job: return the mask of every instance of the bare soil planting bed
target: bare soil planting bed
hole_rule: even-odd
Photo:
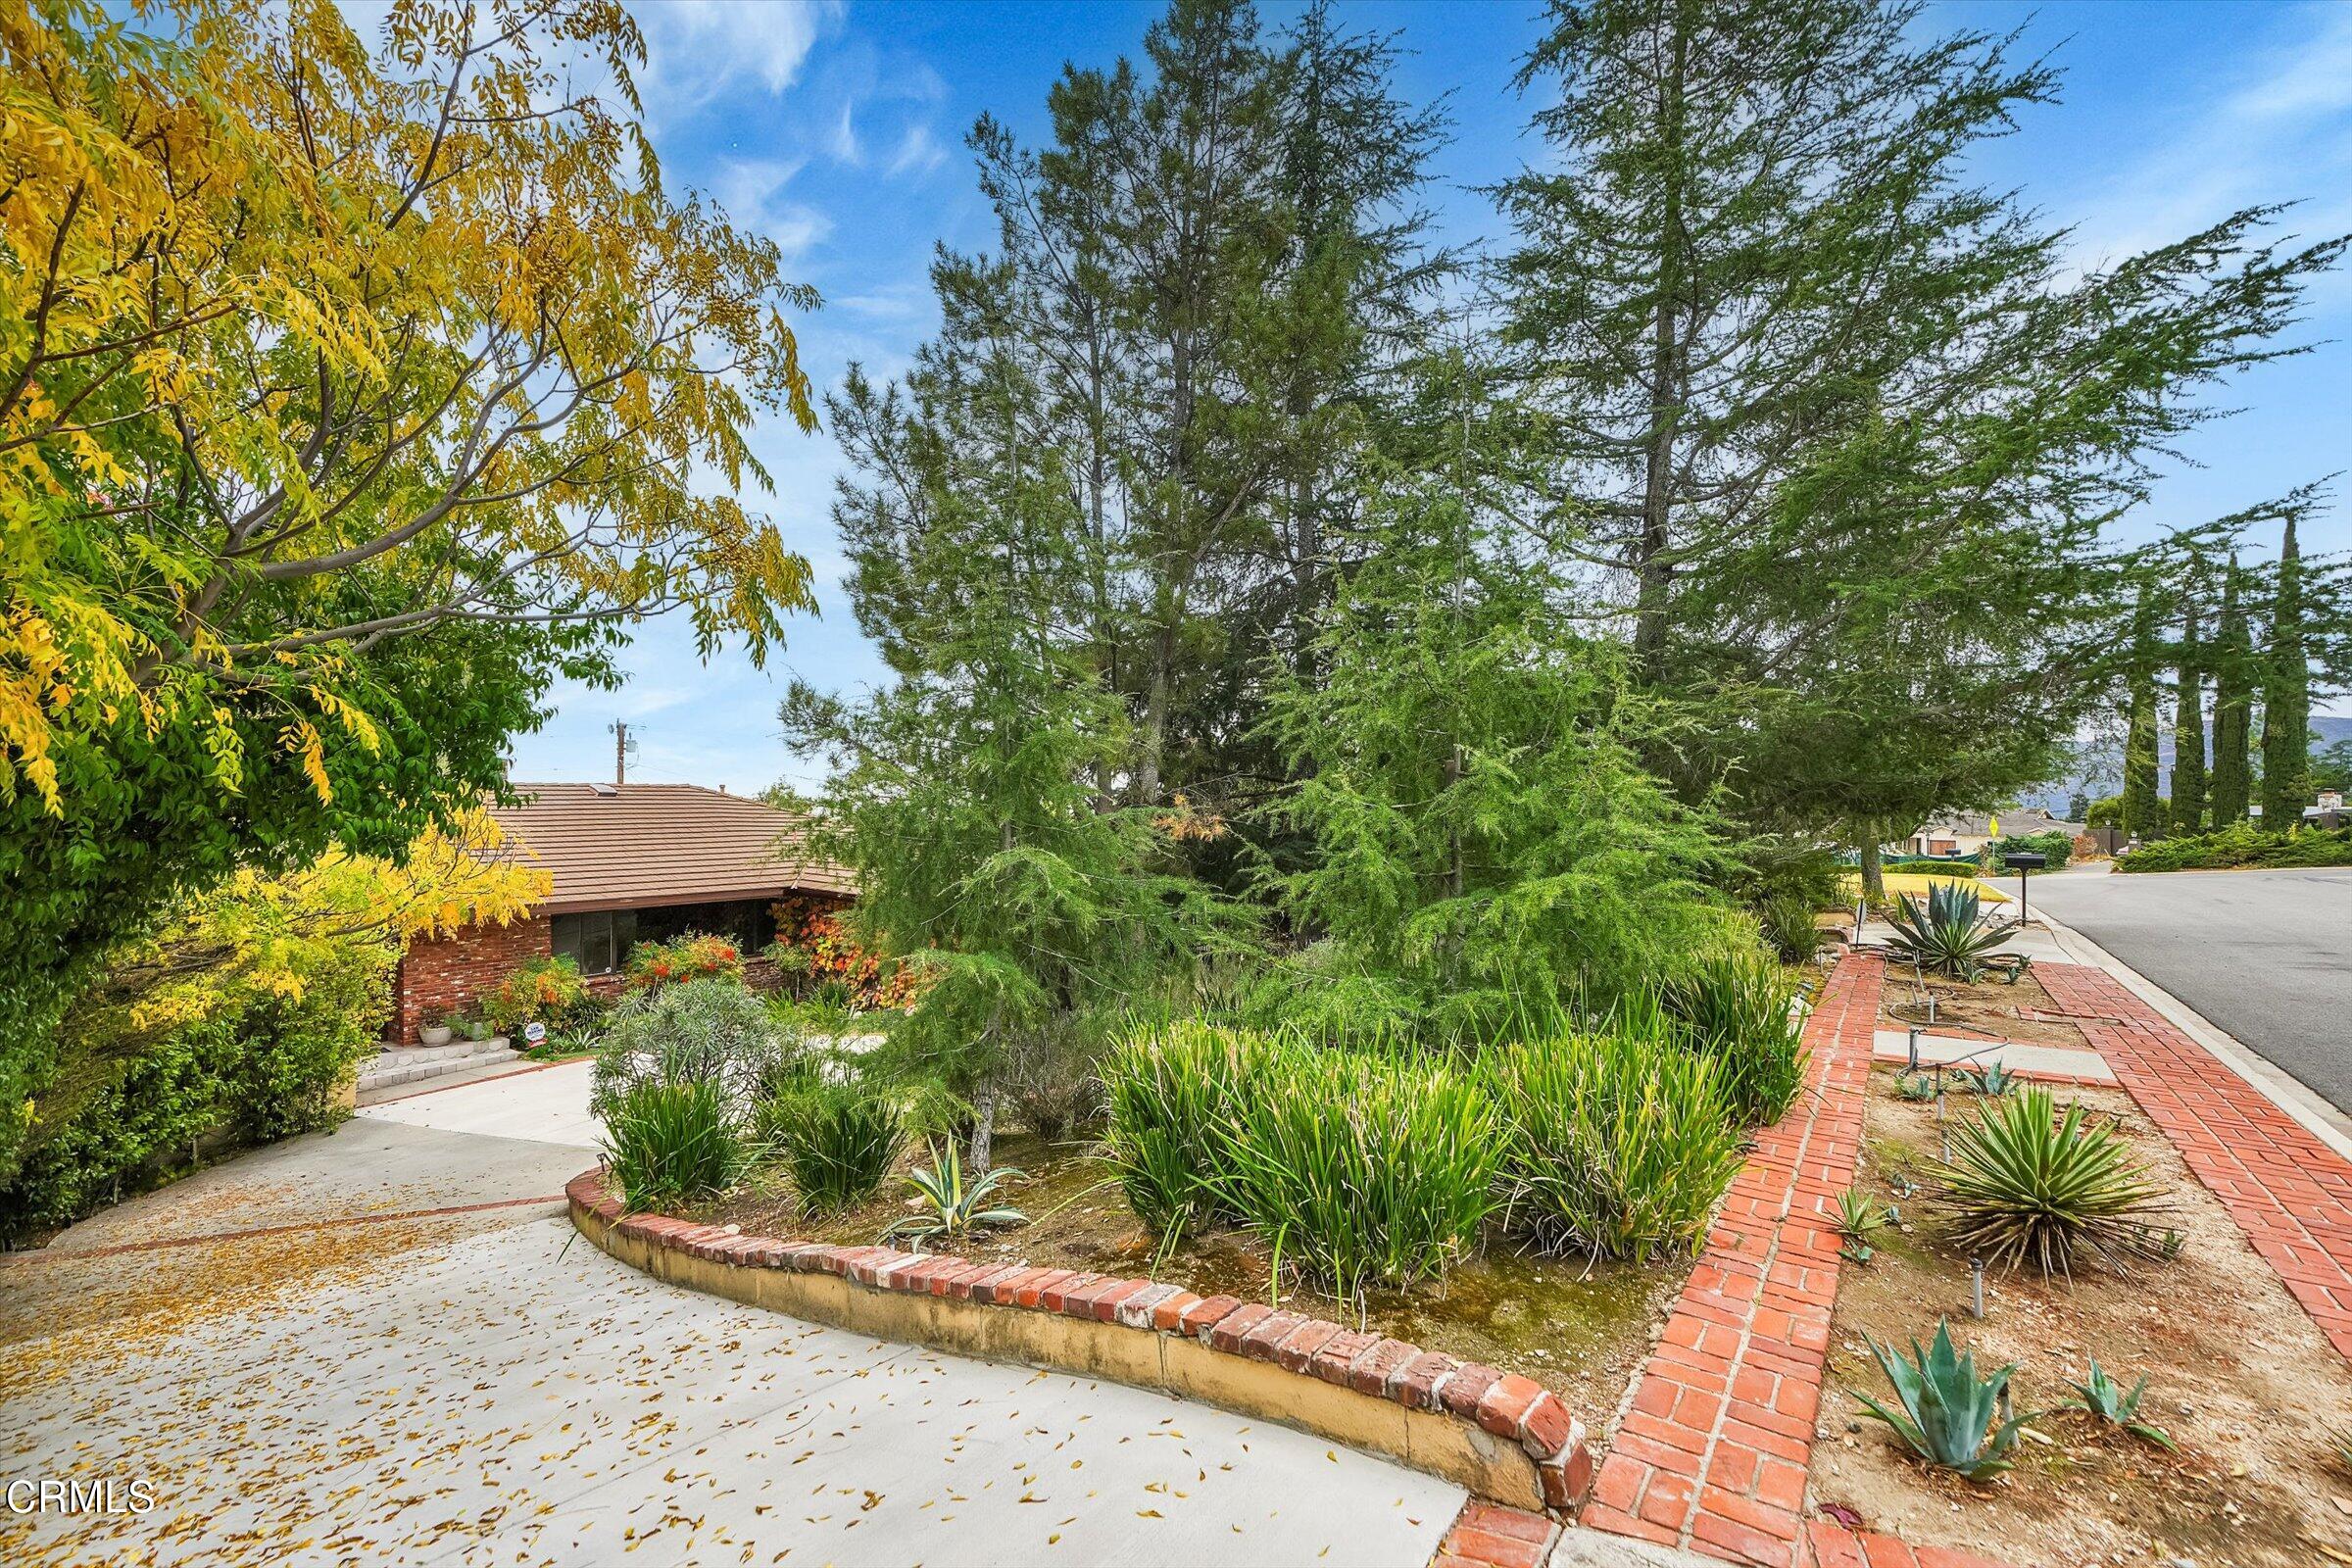
[[[2086,1038],[2075,1024],[2024,1016],[2058,1011],[2045,989],[2029,968],[2013,985],[1988,974],[1972,983],[1931,973],[1924,978],[1924,990],[1936,997],[1935,1032],[1967,1035],[2062,1048],[2088,1049]],[[1882,1004],[1882,1027],[1899,1029],[1915,1025],[1927,1028],[1922,980],[1907,962],[1890,958],[1886,967]]]
[[[1496,1241],[1485,1256],[1458,1265],[1444,1282],[1405,1291],[1372,1291],[1361,1305],[1333,1298],[1285,1278],[1280,1306],[1528,1376],[1560,1395],[1596,1440],[1604,1437],[1688,1273],[1689,1262],[1642,1266],[1522,1255]],[[998,1200],[1024,1211],[1031,1224],[977,1235],[946,1250],[980,1261],[1070,1268],[1121,1276],[1149,1276],[1206,1296],[1222,1294],[1259,1302],[1271,1300],[1272,1250],[1254,1233],[1228,1229],[1190,1239],[1162,1259],[1155,1239],[1127,1208],[1108,1167],[1084,1145],[1054,1145],[1018,1135],[998,1141],[994,1163],[1025,1172],[1001,1190]],[[888,1226],[911,1213],[905,1182],[895,1176],[868,1201],[821,1221],[806,1218],[779,1184],[755,1183],[686,1216],[709,1224],[737,1224],[750,1233],[849,1245],[875,1244]]]
[[[2116,1120],[2134,1152],[2174,1194],[2165,1223],[2187,1238],[2177,1259],[2142,1263],[2127,1276],[2081,1270],[2071,1284],[2024,1273],[1988,1276],[1985,1320],[1970,1319],[1968,1260],[1941,1242],[1945,1221],[1929,1169],[1940,1147],[1934,1104],[1898,1101],[1890,1070],[1872,1074],[1860,1188],[1902,1208],[1903,1230],[1877,1232],[1872,1262],[1842,1267],[1811,1489],[1816,1505],[1857,1512],[1865,1528],[2048,1568],[2186,1561],[2200,1568],[2305,1568],[2352,1561],[2352,1480],[2334,1466],[2329,1431],[2352,1425],[2352,1367],[2337,1355],[2211,1195],[2194,1182],[2167,1141],[2119,1091],[2059,1091]],[[2169,1433],[2179,1453],[2096,1426],[2082,1413],[2050,1414],[2034,1426],[2050,1442],[2021,1442],[2014,1472],[1981,1487],[1914,1463],[1886,1427],[1865,1419],[1849,1389],[1890,1396],[1862,1335],[1902,1347],[1931,1337],[1939,1313],[1984,1371],[2016,1361],[2015,1408],[2048,1410],[2073,1397],[2066,1382],[2083,1378],[2090,1354],[2124,1387],[2151,1378],[2140,1417]],[[1974,1101],[1956,1095],[1946,1104],[1951,1117],[1973,1115]],[[1903,1197],[1897,1180],[1907,1174],[1918,1190]]]

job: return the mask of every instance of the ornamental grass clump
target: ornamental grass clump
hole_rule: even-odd
[[[1795,1011],[1796,980],[1765,952],[1749,949],[1724,952],[1697,958],[1664,980],[1657,998],[1694,1049],[1718,1061],[1720,1091],[1736,1116],[1748,1126],[1777,1123],[1802,1090],[1808,1054],[1801,1045],[1802,1021]]]
[[[1668,1034],[1620,1021],[1618,1028],[1598,1034],[1564,1032],[1489,1052],[1480,1069],[1500,1120],[1505,1151],[1501,1177],[1506,1227],[1550,1250],[1579,1250],[1613,1258],[1645,1259],[1694,1251],[1708,1215],[1740,1167],[1740,1139],[1722,1089],[1719,1060],[1684,1048]]]
[[[1220,1188],[1233,1208],[1311,1280],[1345,1298],[1372,1286],[1402,1286],[1438,1277],[1471,1247],[1495,1206],[1500,1132],[1490,1100],[1467,1075],[1441,1063],[1396,1056],[1374,1056],[1285,1041],[1249,1059],[1234,1124],[1225,1132]]]
[[[605,1114],[604,1161],[621,1190],[625,1208],[637,1212],[702,1201],[734,1186],[748,1167],[751,1154],[730,1112],[727,1097],[717,1084],[708,1081],[653,1081],[642,1082],[619,1094]]]
[[[2132,1154],[2114,1127],[2093,1124],[2082,1104],[2071,1102],[2060,1115],[2047,1089],[2028,1088],[1985,1103],[1951,1133],[1949,1158],[1937,1171],[1956,1215],[1952,1242],[1994,1264],[2015,1268],[2031,1261],[2045,1274],[2068,1274],[2078,1256],[2120,1270],[2133,1253],[2154,1255],[2163,1245],[2149,1218],[2164,1210],[2164,1190]]]
[[[788,1174],[803,1209],[815,1216],[837,1212],[872,1196],[890,1172],[906,1143],[905,1119],[899,1104],[891,1097],[859,1084],[808,1081],[762,1100],[756,1110],[756,1126],[763,1147]]]
[[[1256,1085],[1274,1049],[1265,1036],[1185,1020],[1132,1036],[1116,1045],[1097,1066],[1109,1112],[1103,1147],[1133,1212],[1171,1246],[1189,1232],[1220,1216],[1237,1218],[1220,1178],[1229,1171],[1227,1132],[1234,1125],[1244,1093],[1263,1093]]]

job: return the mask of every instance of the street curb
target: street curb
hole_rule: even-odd
[[[2043,911],[2034,915],[2061,947],[2086,966],[2103,970],[2309,1132],[2338,1154],[2352,1161],[2352,1118],[2112,954],[2085,935]]]

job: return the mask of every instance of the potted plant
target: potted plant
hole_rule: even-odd
[[[467,1041],[478,1044],[488,1041],[493,1037],[495,1026],[489,1018],[476,1015],[468,1015],[457,1020],[457,1026]]]
[[[428,1007],[421,1011],[419,1018],[418,1038],[421,1045],[428,1048],[442,1047],[451,1043],[454,1031],[444,1008]]]

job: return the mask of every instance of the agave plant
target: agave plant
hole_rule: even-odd
[[[2017,1074],[2006,1067],[1998,1057],[1985,1062],[1972,1074],[1978,1094],[1990,1098],[2004,1097],[2018,1082]]]
[[[2048,1090],[2031,1088],[1983,1105],[1951,1135],[1949,1159],[1937,1171],[1958,1213],[1953,1242],[1996,1264],[2014,1268],[2031,1259],[2046,1274],[2069,1274],[2078,1252],[2111,1268],[2124,1268],[2131,1254],[2151,1252],[2160,1243],[2146,1219],[2164,1208],[2163,1190],[2135,1160],[2112,1126],[2092,1125],[2083,1106],[2071,1102],[2060,1116]]]
[[[1925,901],[1913,894],[1901,894],[1888,918],[1895,931],[1894,948],[1921,968],[1974,982],[1984,968],[1985,959],[2007,940],[2008,931],[1993,924],[1985,914],[1978,891],[1954,881],[1940,879],[1929,889]]]
[[[2026,1426],[2039,1417],[2037,1411],[2001,1419],[2005,1391],[2017,1368],[2011,1363],[1981,1379],[1972,1352],[1958,1352],[1941,1318],[1934,1340],[1924,1350],[1915,1338],[1909,1358],[1866,1336],[1865,1341],[1893,1389],[1899,1408],[1892,1408],[1867,1394],[1853,1391],[1869,1418],[1883,1421],[1921,1459],[1975,1481],[1984,1481],[2012,1467],[2009,1455]]]
[[[906,1178],[916,1191],[920,1211],[893,1224],[882,1234],[884,1242],[903,1236],[916,1241],[918,1251],[923,1241],[954,1241],[980,1227],[1027,1224],[1027,1216],[1016,1208],[986,1206],[1004,1182],[1023,1173],[1012,1167],[995,1167],[975,1181],[967,1181],[960,1153],[953,1142],[931,1148],[931,1166],[914,1168]]]
[[[1927,1074],[1906,1074],[1898,1080],[1896,1091],[1899,1098],[1912,1102],[1925,1102],[1936,1098],[1936,1089],[1933,1081]]]
[[[1856,1189],[1849,1188],[1839,1195],[1838,1228],[1840,1234],[1856,1240],[1867,1240],[1870,1234],[1895,1222],[1898,1217],[1893,1209]]]
[[[2177,1446],[2162,1429],[2138,1419],[2138,1410],[2149,1381],[2144,1374],[2128,1393],[2110,1377],[2092,1355],[2086,1381],[2070,1384],[2078,1397],[2060,1408],[2080,1408],[2097,1420],[2172,1451]]]

